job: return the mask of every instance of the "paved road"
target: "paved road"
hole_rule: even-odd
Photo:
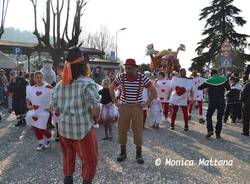
[[[207,184],[216,183],[220,184],[225,183],[243,183],[241,184],[250,183],[250,137],[245,137],[240,135],[242,126],[241,124],[232,125],[227,123],[223,128],[222,139],[218,140],[214,137],[208,140],[204,137],[206,130],[205,125],[197,123],[197,117],[193,117],[193,119],[190,123],[190,131],[184,133],[183,128],[182,114],[178,114],[176,130],[169,130],[169,123],[163,120],[160,129],[153,129],[147,126],[144,132],[144,142],[143,153],[145,161],[145,165],[138,165],[135,161],[135,149],[132,138],[133,136],[131,131],[129,132],[128,155],[128,159],[123,163],[116,163],[116,157],[119,151],[119,147],[116,136],[113,141],[104,141],[100,139],[105,135],[102,126],[97,131],[100,153],[97,175],[93,183],[100,184],[104,184],[108,183],[113,184],[119,183],[126,184],[141,184],[145,183],[149,184],[182,183],[188,183],[192,184],[197,183]],[[18,128],[12,127],[15,121],[15,116],[2,110],[4,118],[0,124],[0,184],[62,184],[63,177],[61,167],[61,153],[59,144],[54,142],[51,149],[45,150],[39,152],[35,151],[36,143],[32,130],[28,127],[22,127]],[[74,182],[81,184],[80,171],[80,163],[78,159]],[[224,166],[214,165],[217,159],[221,163],[224,159]],[[115,135],[117,135],[116,124],[114,128]],[[209,163],[210,159],[213,162]]]

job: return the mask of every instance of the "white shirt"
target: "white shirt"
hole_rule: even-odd
[[[190,93],[190,92],[192,88],[192,80],[190,79],[177,77],[173,77],[171,81],[170,86],[172,90],[171,97],[170,95],[169,103],[179,106],[187,106],[188,100]]]

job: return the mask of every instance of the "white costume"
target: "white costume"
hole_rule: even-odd
[[[50,113],[44,109],[49,109],[50,105],[51,98],[52,94],[52,87],[48,84],[44,84],[41,86],[35,86],[37,85],[31,86],[27,86],[26,91],[26,98],[31,102],[33,109],[28,111],[26,115],[26,120],[27,124],[40,129],[47,129],[47,124],[49,117]]]
[[[202,85],[205,81],[205,79],[201,77],[197,77],[199,76],[195,77],[192,79],[192,84],[193,96],[193,100],[196,101],[202,101],[203,97],[203,90],[198,90],[198,87]]]
[[[143,103],[146,103],[148,99],[149,94],[148,93],[148,89],[144,88],[143,89],[142,95],[143,99]],[[143,110],[148,110],[148,107],[144,107]]]
[[[169,80],[163,79],[165,80],[160,80],[156,81],[155,86],[155,87],[157,91],[157,96],[161,103],[167,103],[168,101],[168,99],[167,99],[169,95],[171,89],[170,84],[171,80]]]
[[[162,107],[161,102],[157,99],[153,99],[150,105],[150,115],[152,119],[153,123],[160,124],[162,115],[161,113],[162,111]]]
[[[50,84],[52,84],[56,82],[57,81],[56,76],[56,74],[52,68],[53,64],[53,62],[49,60],[44,60],[43,63],[43,69],[42,67],[41,71],[44,75],[44,81]]]
[[[177,77],[173,77],[171,81],[170,86],[172,90],[171,97],[170,95],[169,103],[179,106],[187,106],[189,95],[190,97],[190,92],[192,88],[192,80],[190,79]]]

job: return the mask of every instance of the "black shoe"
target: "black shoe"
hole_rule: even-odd
[[[213,135],[213,131],[209,131],[206,135],[207,138],[211,137]]]
[[[219,133],[215,131],[216,139],[221,139],[220,133]]]
[[[64,184],[73,184],[73,176],[65,176],[64,179]]]
[[[138,164],[144,164],[144,159],[142,157],[142,152],[141,147],[138,147],[137,145],[136,150],[136,160]]]
[[[199,123],[203,124],[204,122],[205,124],[205,120],[203,118],[199,118]]]
[[[186,127],[185,126],[184,131],[188,131],[189,129],[190,128]]]
[[[125,161],[127,157],[126,152],[126,145],[121,145],[121,152],[119,156],[117,157],[117,161],[120,162],[124,161],[124,159]]]
[[[59,136],[56,136],[55,141],[58,142],[59,140]]]
[[[155,126],[156,129],[159,129],[159,125],[157,123]]]
[[[249,136],[249,133],[243,133],[240,135]]]
[[[221,138],[220,134],[216,134],[216,139],[221,139]]]
[[[174,124],[172,122],[170,128],[172,130],[174,130]]]
[[[84,178],[82,184],[92,184],[92,181],[90,180],[86,180]]]
[[[21,126],[26,126],[27,123],[26,123],[25,119],[22,119],[21,122]]]
[[[136,160],[138,164],[144,164],[144,158],[143,160],[142,156],[136,155]]]
[[[106,137],[104,138],[101,139],[103,140],[108,140],[110,138]]]
[[[120,162],[125,161],[127,157],[126,153],[119,153],[121,154],[117,157],[117,161]]]
[[[152,128],[156,128],[155,123],[154,125],[153,123]]]
[[[22,126],[22,121],[20,120],[17,122],[18,123],[13,126],[17,127]]]

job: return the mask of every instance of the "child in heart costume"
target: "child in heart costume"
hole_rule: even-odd
[[[157,94],[158,100],[160,100],[165,118],[166,119],[168,118],[169,108],[169,104],[168,99],[167,99],[169,95],[171,90],[170,89],[170,84],[171,80],[166,78],[165,77],[165,73],[163,72],[159,72],[158,80],[156,81],[155,85],[156,91],[157,89]]]
[[[184,120],[185,124],[184,131],[188,131],[188,113],[187,109],[188,101],[191,91],[191,98],[192,96],[192,82],[190,79],[186,78],[186,71],[183,67],[181,70],[180,68],[180,77],[173,77],[170,84],[171,90],[169,102],[171,104],[173,104],[173,110],[171,118],[171,129],[174,130],[174,126],[177,112],[179,107],[183,108],[182,109]]]
[[[192,81],[193,89],[192,87],[193,93],[193,100],[189,101],[188,108],[189,116],[189,120],[191,119],[191,115],[194,102],[196,102],[198,104],[199,122],[200,123],[204,123],[205,121],[203,117],[203,90],[198,90],[198,87],[202,85],[204,83],[205,79],[199,76],[196,70],[193,70],[192,74],[191,74],[190,78]]]
[[[52,96],[52,86],[44,82],[43,81],[43,73],[39,71],[34,74],[36,84],[32,86],[28,86],[26,89],[26,92],[27,106],[29,110],[27,113],[26,118],[26,122],[33,127],[35,135],[39,143],[38,147],[37,148],[38,151],[43,149],[44,148],[49,148],[52,136],[50,131],[47,129],[47,125],[50,114],[49,111],[51,98]],[[43,138],[47,137],[47,141]]]

